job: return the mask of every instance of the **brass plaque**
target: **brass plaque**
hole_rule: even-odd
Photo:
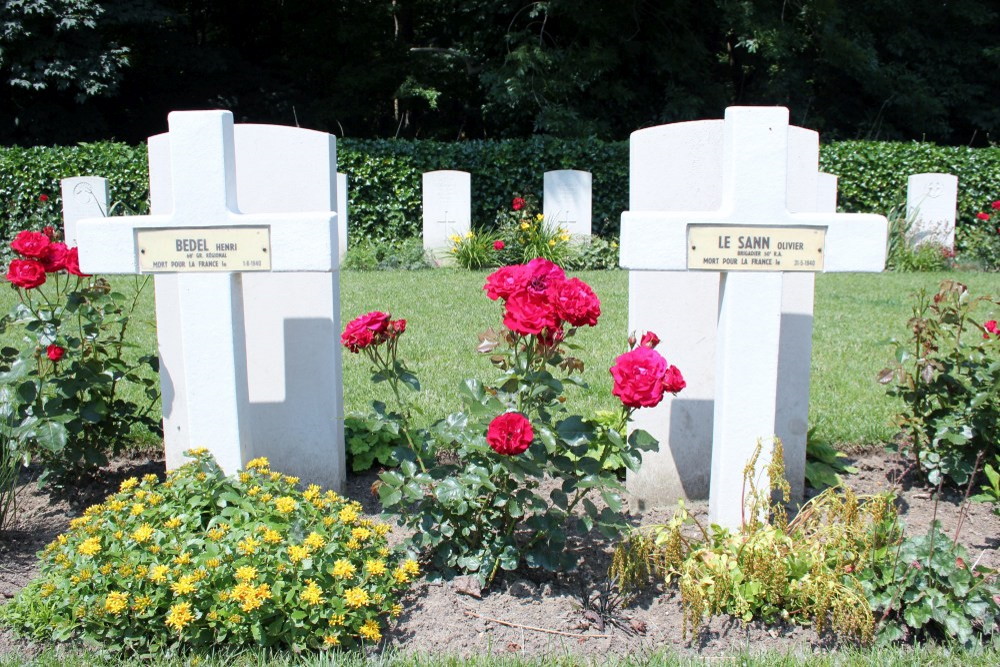
[[[824,246],[826,229],[821,227],[688,225],[688,261],[688,270],[743,271],[818,272],[823,270]]]
[[[144,273],[216,272],[238,272],[267,271],[271,270],[269,227],[265,226],[235,227],[196,227],[136,230],[136,244],[140,271]]]

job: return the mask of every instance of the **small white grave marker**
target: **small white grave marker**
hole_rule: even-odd
[[[449,170],[425,172],[422,177],[423,193],[423,244],[425,249],[437,253],[447,249],[451,246],[450,236],[463,236],[471,230],[471,176],[468,172]]]
[[[958,176],[942,173],[923,173],[909,176],[907,184],[907,220],[912,221],[909,242],[915,247],[925,243],[934,243],[948,249],[954,248],[958,182]]]
[[[94,273],[138,273],[141,240],[152,230],[172,230],[174,255],[165,261],[177,262],[176,289],[177,326],[183,357],[184,393],[177,394],[166,377],[163,388],[164,412],[167,416],[177,400],[187,415],[187,432],[177,435],[191,447],[208,447],[227,474],[238,470],[254,452],[249,406],[244,317],[241,288],[243,263],[244,248],[225,248],[226,242],[214,241],[212,247],[200,232],[266,228],[269,243],[253,251],[266,249],[273,272],[335,271],[336,244],[335,213],[329,211],[282,214],[241,214],[237,208],[233,117],[228,111],[173,112],[168,116],[173,210],[166,214],[81,220],[78,225],[81,270]],[[199,263],[225,260],[235,261],[234,272],[205,273]]]
[[[592,229],[592,174],[586,171],[574,170],[557,170],[544,173],[544,185],[543,212],[546,222],[551,225],[564,227],[570,234],[577,236],[590,236]]]
[[[727,108],[722,149],[723,195],[717,211],[628,211],[622,214],[621,266],[633,270],[695,270],[717,266],[722,268],[718,318],[709,521],[736,528],[743,522],[743,469],[759,440],[765,453],[758,463],[758,473],[767,465],[775,432],[781,314],[784,272],[797,270],[854,271],[880,271],[884,266],[887,223],[883,216],[824,213],[789,213],[786,201],[789,130],[787,108]],[[693,227],[708,227],[713,230],[718,262],[695,264],[700,258],[690,241]],[[819,253],[803,240],[784,238],[792,230],[811,231],[819,228],[825,237]],[[768,271],[741,271],[755,263]],[[734,257],[727,253],[726,242],[738,251]],[[683,318],[674,325],[684,327]]]
[[[66,178],[61,180],[61,189],[64,229],[64,241],[69,247],[77,246],[76,224],[79,219],[103,217],[108,215],[108,188],[106,179],[102,177],[87,176]]]

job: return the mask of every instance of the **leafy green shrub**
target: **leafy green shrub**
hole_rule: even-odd
[[[808,429],[806,440],[806,455],[805,476],[807,484],[814,489],[837,486],[842,484],[841,473],[856,473],[857,469],[847,463],[847,455],[837,449],[827,442],[817,439],[817,426]]]
[[[574,239],[571,247],[572,251],[567,261],[566,267],[571,270],[611,270],[619,268],[619,246],[617,238],[606,239],[598,236],[591,236],[583,239]]]
[[[992,504],[994,513],[1000,515],[1000,454],[994,457],[994,464],[986,463],[982,469],[986,478],[979,494],[971,498],[979,502],[987,502]]]
[[[905,538],[891,557],[875,561],[858,574],[878,620],[878,636],[881,641],[922,641],[930,639],[941,641],[956,640],[968,648],[978,639],[1000,632],[1000,588],[996,580],[996,572],[974,564],[963,546],[942,533],[938,522],[934,521],[927,534]]]
[[[393,453],[396,448],[404,445],[405,439],[402,433],[402,417],[397,413],[388,412],[384,403],[377,401],[373,403],[373,412],[368,415],[352,415],[345,418],[344,426],[346,453],[352,469],[356,472],[370,469],[376,461],[381,465],[390,467],[398,465]]]
[[[960,246],[963,250],[964,259],[970,260],[980,268],[991,271],[1000,271],[1000,200],[993,200],[985,209],[977,212],[969,224],[963,225]]]
[[[431,264],[423,247],[422,240],[418,238],[409,238],[400,240],[362,240],[350,247],[345,256],[342,268],[366,271],[399,269],[408,270],[416,270],[429,268]]]
[[[584,282],[566,277],[556,265],[539,258],[525,266],[506,266],[487,278],[487,296],[504,301],[504,331],[481,334],[479,348],[499,369],[499,378],[487,384],[470,378],[460,389],[466,407],[422,430],[411,427],[408,391],[419,391],[419,382],[398,357],[398,343],[404,329],[386,313],[372,312],[349,322],[341,339],[351,352],[363,353],[372,365],[374,382],[386,382],[400,408],[406,445],[395,452],[400,468],[380,474],[379,496],[386,509],[415,531],[409,543],[426,553],[437,571],[447,576],[459,572],[470,573],[487,585],[501,569],[514,570],[523,564],[557,571],[575,567],[577,556],[567,551],[567,526],[578,506],[584,511],[579,520],[587,531],[595,528],[612,537],[623,528],[621,485],[614,470],[605,466],[613,454],[632,471],[641,463],[641,452],[656,448],[656,442],[641,429],[623,438],[626,421],[637,407],[656,405],[666,392],[677,392],[685,386],[679,372],[654,351],[655,337],[620,357],[612,369],[616,394],[624,405],[611,427],[570,413],[566,407],[566,386],[581,383],[573,373],[583,368],[583,361],[569,355],[570,340],[579,326],[596,324],[600,311],[599,300]],[[606,506],[600,510],[588,496],[601,496]],[[545,479],[556,480],[557,488],[542,491]]]
[[[917,246],[914,245],[913,230],[915,219],[914,215],[907,215],[905,205],[900,202],[888,211],[889,235],[886,264],[887,269],[900,272],[938,272],[952,268],[955,253],[937,243],[926,241]]]
[[[64,480],[69,473],[82,467],[92,468],[106,463],[108,452],[114,454],[126,445],[133,427],[140,425],[157,434],[161,424],[149,414],[159,398],[156,356],[144,355],[133,361],[127,357],[132,353],[125,341],[130,320],[149,277],[134,277],[132,294],[116,293],[103,278],[81,274],[75,249],[58,242],[58,235],[50,226],[43,232],[21,231],[11,245],[22,257],[11,262],[6,276],[19,297],[9,314],[0,319],[0,332],[14,330],[21,338],[20,346],[0,348],[0,386],[6,388],[1,409],[10,414],[13,437],[23,458],[37,460],[43,467],[42,482],[54,476]],[[136,384],[143,388],[148,401],[144,406],[121,397],[121,383]]]
[[[630,533],[616,548],[610,573],[629,594],[655,580],[677,585],[684,609],[684,633],[692,632],[712,615],[724,613],[748,622],[756,618],[769,622],[784,620],[813,625],[819,633],[828,628],[866,643],[874,637],[875,620],[855,572],[884,558],[898,539],[891,493],[860,498],[848,489],[830,488],[806,502],[792,521],[787,521],[782,505],[767,492],[758,493],[753,484],[752,472],[761,449],[759,445],[744,474],[752,499],[749,516],[763,516],[762,520],[748,521],[736,532],[714,525],[706,529],[681,505],[667,524],[642,527]],[[787,494],[780,443],[776,445],[769,471],[773,492]]]
[[[0,611],[0,620],[22,634],[41,641],[83,638],[128,651],[152,654],[174,646],[212,650],[221,644],[289,647],[295,650],[353,646],[380,640],[384,621],[402,612],[398,599],[419,572],[417,564],[390,551],[385,540],[390,526],[360,518],[360,505],[313,485],[303,492],[295,488],[298,480],[270,470],[266,459],[254,459],[237,477],[226,477],[205,449],[186,452],[194,460],[173,471],[160,483],[155,475],[128,479],[104,503],[91,507],[42,552],[41,574]]]
[[[13,434],[12,417],[9,401],[5,402],[0,399],[0,534],[12,524],[16,515],[16,487],[21,467],[20,456],[17,439]],[[0,387],[0,392],[9,390]]]
[[[459,266],[472,270],[496,267],[504,261],[506,245],[498,233],[487,231],[475,232],[471,231],[462,236],[456,234],[448,238],[452,244],[449,252]]]
[[[1000,333],[995,320],[986,320],[980,309],[997,303],[991,296],[971,297],[965,284],[944,280],[937,294],[930,298],[923,289],[917,294],[912,317],[907,324],[913,334],[909,341],[894,341],[896,364],[879,372],[879,381],[889,386],[889,393],[902,399],[903,408],[896,418],[905,438],[895,446],[905,455],[912,457],[918,471],[932,484],[943,482],[958,486],[966,484],[974,473],[977,455],[991,457],[1000,451]]]

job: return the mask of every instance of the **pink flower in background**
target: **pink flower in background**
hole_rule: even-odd
[[[976,214],[976,218],[980,219],[981,220],[986,221],[990,220],[991,216],[988,214],[984,212],[980,212]]]
[[[996,320],[990,320],[985,322],[983,326],[985,332],[983,335],[983,339],[988,339],[990,334],[992,334],[996,336],[1000,336],[1000,329]]]
[[[29,231],[25,230],[18,233],[10,244],[11,248],[24,257],[39,259],[44,257],[51,240],[47,235],[41,232]]]
[[[505,244],[503,240],[497,240],[493,242],[493,248],[498,251],[502,250],[505,248]]]
[[[378,311],[372,311],[349,322],[341,336],[341,343],[352,352],[356,353],[373,344],[380,344],[384,339],[384,335],[390,325],[390,314]],[[405,330],[405,320],[402,326]]]
[[[492,420],[488,428],[486,439],[490,447],[497,453],[503,455],[519,455],[529,448],[534,436],[530,421],[523,414],[515,412],[500,414]]]
[[[30,259],[18,259],[12,261],[6,274],[7,280],[18,287],[29,289],[37,287],[44,283],[46,279],[46,274],[44,266],[38,261]]]
[[[46,353],[49,359],[54,362],[58,362],[64,356],[65,350],[64,348],[58,345],[54,344],[50,344],[46,349]]]
[[[517,211],[522,210],[526,205],[526,200],[520,197],[515,197],[512,201],[512,210]]]

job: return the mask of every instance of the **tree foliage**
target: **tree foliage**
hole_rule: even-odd
[[[621,139],[637,128],[667,122],[720,116],[725,106],[735,104],[781,104],[791,108],[793,123],[821,130],[830,139],[931,139],[942,143],[984,144],[1000,132],[1000,114],[994,92],[1000,85],[1000,51],[994,35],[1000,12],[993,0],[783,0],[619,0],[615,2],[477,0],[7,0],[0,32],[0,74],[15,97],[1,105],[0,141],[45,142],[109,138],[137,141],[163,129],[166,112],[176,108],[230,107],[241,121],[298,124],[343,136],[453,139],[502,138],[534,134]]]

